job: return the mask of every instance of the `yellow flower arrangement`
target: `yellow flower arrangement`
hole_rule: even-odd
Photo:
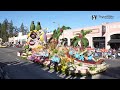
[[[29,36],[30,38],[31,32],[37,32],[37,30],[32,30],[34,31],[30,31],[28,34],[28,38]]]
[[[40,49],[44,47],[41,45],[36,46],[37,49]]]

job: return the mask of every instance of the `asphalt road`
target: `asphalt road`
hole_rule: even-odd
[[[22,60],[21,58],[17,57],[17,51],[21,49],[19,48],[14,48],[10,47],[12,48],[0,48],[0,67],[2,67],[2,69],[5,73],[5,75],[6,75],[8,79],[119,79],[120,77],[120,60],[106,60],[106,63],[110,64],[110,67],[104,72],[103,73],[88,77],[77,77],[67,76],[60,74],[55,73],[57,72],[53,72],[46,70],[48,68],[43,68],[39,65],[34,63],[27,60]]]
[[[49,73],[43,70],[43,69],[40,65],[30,62],[26,60],[23,60],[15,55],[17,55],[17,50],[21,50],[18,48],[0,48],[0,66],[2,67],[3,71],[7,73],[7,76],[11,79],[61,79],[61,78],[57,76],[57,75],[53,73]]]

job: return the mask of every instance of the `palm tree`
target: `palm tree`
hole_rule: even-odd
[[[73,44],[73,46],[77,46],[79,41],[80,41],[81,46],[82,50],[88,46],[89,45],[89,41],[88,40],[85,36],[91,32],[91,30],[81,30],[81,32],[76,34],[79,35],[74,37],[72,42]]]
[[[62,36],[63,31],[68,29],[72,29],[69,27],[63,26],[60,28],[58,27],[56,31],[56,29],[54,30],[52,35],[48,42],[49,44],[50,42],[54,44],[54,48],[57,46],[59,37],[60,37],[61,34]]]

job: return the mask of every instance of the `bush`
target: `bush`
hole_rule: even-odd
[[[25,45],[24,48],[25,49],[29,49],[29,45]]]

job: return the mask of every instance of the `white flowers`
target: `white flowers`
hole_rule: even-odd
[[[75,70],[74,74],[75,73],[81,72],[79,73],[83,74],[87,74],[89,72],[91,74],[96,74],[106,70],[108,66],[108,65],[105,64],[107,63],[98,64],[100,65],[92,64],[78,63],[76,63],[70,67],[69,70]],[[74,66],[74,67],[73,68],[73,66]]]

